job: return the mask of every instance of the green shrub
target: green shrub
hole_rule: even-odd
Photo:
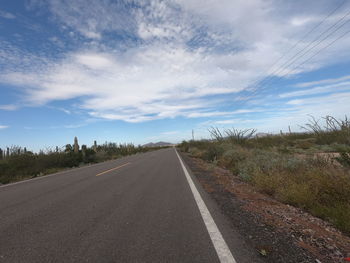
[[[146,148],[140,146],[136,147],[132,144],[106,143],[97,147],[96,152],[94,149],[85,147],[82,151],[74,152],[73,147],[67,144],[64,151],[49,151],[45,153],[41,151],[37,154],[24,150],[16,146],[11,147],[10,156],[0,159],[0,183],[4,184],[28,178],[34,177],[56,171],[66,168],[77,167],[85,163],[92,163],[99,162],[116,158],[123,156],[151,150],[153,148]]]
[[[271,196],[285,203],[299,207],[311,213],[332,223],[345,232],[350,233],[350,173],[349,128],[344,128],[325,131],[318,131],[318,133],[295,133],[284,135],[273,135],[257,138],[252,138],[243,143],[235,143],[224,137],[210,141],[206,140],[198,141],[182,142],[183,147],[189,149],[193,156],[209,161],[217,161],[217,164],[231,170],[234,175],[238,175],[241,179],[254,185],[258,190]],[[335,165],[331,159],[314,154],[318,152],[339,152],[340,156],[335,159],[343,166]]]
[[[341,152],[339,157],[335,157],[336,160],[341,164],[346,167],[350,168],[350,152]]]

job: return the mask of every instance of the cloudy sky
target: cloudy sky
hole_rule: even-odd
[[[309,114],[318,117],[329,115],[344,117],[350,110],[350,32],[350,3],[345,0],[172,0],[165,1],[141,0],[1,0],[0,6],[0,146],[18,145],[36,149],[67,144],[77,135],[81,142],[90,145],[95,139],[99,142],[109,141],[142,143],[161,140],[175,142],[190,138],[192,128],[197,139],[209,136],[207,130],[209,126],[242,128],[253,127],[262,132],[287,131],[289,124],[295,132],[300,125],[306,122]]]

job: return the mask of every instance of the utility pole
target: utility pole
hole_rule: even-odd
[[[194,130],[192,128],[192,139],[194,142]]]

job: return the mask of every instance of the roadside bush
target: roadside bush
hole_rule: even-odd
[[[136,147],[132,144],[123,144],[107,143],[97,146],[96,150],[84,146],[82,151],[74,152],[72,145],[67,145],[64,151],[55,150],[55,152],[48,150],[45,154],[42,150],[37,154],[24,150],[17,146],[11,147],[10,154],[4,158],[0,159],[0,183],[4,184],[49,173],[58,171],[65,168],[77,167],[83,164],[99,162],[114,159],[123,156],[151,150],[153,149],[140,146]]]
[[[248,150],[240,146],[236,146],[224,152],[221,157],[218,161],[218,164],[223,167],[230,169],[233,173],[237,174],[239,171],[238,166],[243,162],[247,161],[251,156],[251,151]]]
[[[324,159],[320,158],[314,158],[300,159],[290,155],[283,155],[261,151],[254,151],[249,158],[241,158],[237,157],[236,162],[232,163],[230,169],[232,170],[245,181],[252,183],[258,190],[272,196],[281,201],[299,207],[308,211],[315,215],[329,221],[339,228],[346,232],[350,233],[350,214],[348,210],[350,202],[350,174],[348,170],[341,169],[332,165]]]
[[[179,147],[189,151],[194,156],[217,164],[230,170],[244,181],[250,183],[258,190],[269,195],[285,203],[304,209],[314,215],[327,220],[346,233],[350,234],[350,122],[346,118],[341,121],[327,115],[324,119],[326,125],[321,125],[319,121],[312,118],[310,122],[304,126],[307,131],[303,133],[293,133],[244,138],[244,133],[239,133],[240,130],[233,129],[231,134],[213,127],[210,131],[213,140],[208,140],[183,142]]]
[[[339,162],[339,163],[348,168],[350,168],[350,151],[348,152],[341,152],[339,157],[334,158]]]
[[[223,145],[219,144],[216,144],[212,143],[210,144],[209,144],[207,149],[204,153],[203,158],[208,161],[215,161],[219,159],[221,157],[225,150]]]

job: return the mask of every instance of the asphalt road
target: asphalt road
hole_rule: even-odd
[[[118,262],[260,262],[254,249],[249,247],[223,216],[216,205],[202,189],[189,171],[188,178],[174,149],[170,148],[131,156],[91,166],[71,170],[61,173],[0,187],[0,262]],[[199,197],[193,193],[197,188],[199,192]],[[202,207],[198,202],[198,197],[203,201]],[[192,188],[189,179],[194,182]],[[227,253],[232,253],[232,259]],[[206,207],[209,211],[206,215]]]

